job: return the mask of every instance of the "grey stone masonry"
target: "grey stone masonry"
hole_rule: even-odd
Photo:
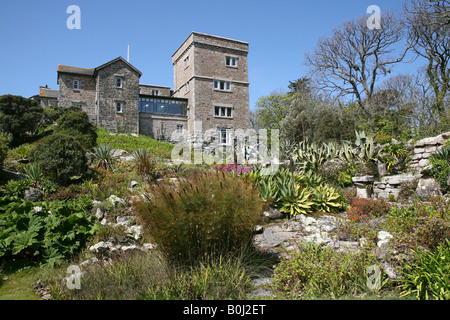
[[[450,132],[446,132],[435,137],[431,137],[420,140],[414,143],[411,155],[411,160],[409,164],[411,171],[416,172],[421,172],[423,168],[427,166],[429,157],[437,150],[441,148],[444,143],[450,136]]]
[[[139,84],[142,73],[127,61],[119,57],[95,68],[90,69],[59,65],[57,70],[59,90],[47,90],[55,96],[49,97],[40,94],[32,97],[44,105],[79,106],[87,113],[91,122],[112,132],[143,134],[151,136],[159,135],[165,132],[168,138],[173,131],[193,134],[195,122],[201,122],[202,131],[212,129],[223,134],[224,129],[248,129],[250,113],[249,97],[248,60],[249,45],[247,42],[196,32],[192,32],[172,56],[174,79],[174,90],[167,86]]]
[[[250,45],[246,42],[195,32],[193,31],[172,57],[172,61],[174,69],[174,97],[189,98],[188,132],[192,134],[194,121],[201,121],[203,130],[220,128],[235,129],[247,129],[249,125],[249,90],[247,57]],[[216,113],[216,108],[224,108],[225,112]]]
[[[139,134],[139,79],[141,74],[139,73],[122,59],[119,59],[98,68],[97,82],[98,106],[97,118],[98,125],[112,132],[134,133]],[[117,86],[118,78],[121,83],[121,86]]]

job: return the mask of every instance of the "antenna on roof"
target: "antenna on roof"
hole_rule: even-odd
[[[130,52],[130,44],[128,44],[127,57],[127,62],[129,62]]]

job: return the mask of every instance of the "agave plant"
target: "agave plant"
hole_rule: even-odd
[[[294,190],[287,188],[280,189],[280,195],[281,197],[279,201],[280,208],[280,212],[286,213],[289,218],[297,215],[298,214],[307,214],[311,212],[314,204],[310,199],[311,195],[307,188],[303,188],[299,185],[295,185]]]
[[[326,185],[322,185],[317,187],[312,190],[312,194],[314,202],[314,209],[320,212],[328,212],[326,213],[334,212],[338,210],[342,207],[340,200],[341,196],[333,187]]]
[[[430,156],[430,160],[450,160],[450,145],[449,145],[442,147],[443,148],[437,150]]]
[[[114,158],[111,153],[112,149],[113,148],[109,145],[103,144],[102,145],[95,147],[93,151],[93,155],[97,162],[96,166],[100,168],[102,168],[106,170],[108,169],[112,170],[112,166],[114,159]]]
[[[259,189],[261,197],[265,202],[271,202],[275,200],[278,194],[279,189],[278,185],[274,179],[263,179],[265,180],[261,180],[261,182],[259,185]]]
[[[24,172],[28,177],[31,181],[32,185],[35,187],[37,187],[42,178],[42,172],[40,167],[39,164],[35,163],[28,163],[24,168]]]

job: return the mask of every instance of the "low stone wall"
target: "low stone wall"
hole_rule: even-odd
[[[413,144],[411,155],[411,160],[409,163],[409,170],[412,172],[421,172],[423,168],[427,166],[429,157],[437,150],[441,148],[444,143],[450,136],[450,132],[446,132],[435,137],[431,137],[420,140]]]
[[[411,159],[409,163],[409,168],[408,172],[391,176],[383,175],[383,170],[379,170],[381,177],[378,181],[373,181],[373,193],[378,197],[387,198],[391,195],[398,198],[402,190],[403,185],[405,189],[409,189],[410,193],[414,192],[421,200],[429,200],[431,197],[441,195],[439,183],[433,178],[426,175],[425,169],[428,165],[430,156],[437,150],[441,148],[446,140],[450,138],[450,131],[434,137],[425,138],[418,141],[413,144],[409,144]],[[371,181],[365,177],[354,177],[353,180],[361,196],[368,192],[363,191]]]

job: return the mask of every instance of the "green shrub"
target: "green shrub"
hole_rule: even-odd
[[[97,227],[92,217],[88,217],[87,213],[79,206],[64,202],[51,202],[33,203],[24,201],[18,198],[4,197],[0,199],[0,253],[0,259],[12,259],[25,258],[38,261],[44,264],[54,265],[81,249],[89,237],[93,235]]]
[[[3,166],[3,164],[7,156],[9,148],[8,145],[9,145],[9,141],[8,139],[4,137],[0,137],[0,170]]]
[[[400,280],[400,288],[403,290],[401,294],[402,297],[409,295],[414,294],[418,300],[426,300],[430,299],[441,300],[450,300],[450,242],[447,238],[444,242],[440,243],[434,251],[428,250],[418,250],[414,252],[417,256],[416,262],[412,264],[406,264],[402,272],[404,277]]]
[[[75,138],[86,150],[90,150],[97,145],[97,135],[95,126],[89,121],[89,117],[85,112],[81,111],[77,111],[65,114],[58,120],[57,125],[54,130],[54,134],[62,134],[71,136]]]
[[[215,172],[195,174],[180,181],[175,185],[168,183],[161,183],[154,186],[149,190],[149,201],[142,201],[135,204],[137,213],[143,222],[145,230],[151,239],[157,243],[170,260],[190,263],[194,263],[207,255],[225,255],[248,245],[252,238],[254,229],[262,211],[263,203],[256,188],[245,180],[228,174]]]
[[[43,114],[43,109],[36,100],[24,98],[25,97],[10,95],[0,96],[0,105],[2,106],[0,114],[0,131],[11,133],[12,137],[11,145],[16,146],[26,141],[26,139],[35,134]]]
[[[379,265],[374,256],[364,252],[355,253],[334,251],[333,249],[310,243],[301,246],[298,251],[290,252],[290,258],[285,258],[275,267],[273,283],[277,291],[286,296],[291,298],[326,297],[340,297],[344,295],[354,295],[368,290],[367,285],[367,276],[366,271],[368,266],[375,265]],[[382,279],[381,283],[384,284],[386,281]],[[386,278],[383,274],[381,278]]]
[[[433,153],[429,159],[431,166],[430,174],[438,181],[441,187],[441,190],[444,194],[450,192],[450,187],[447,183],[447,180],[450,173],[450,146],[448,143],[434,153]]]
[[[31,156],[33,161],[40,165],[44,174],[50,178],[55,180],[62,184],[67,184],[84,176],[88,170],[87,161],[84,149],[80,143],[74,137],[58,134],[53,134],[42,139],[32,151]]]

